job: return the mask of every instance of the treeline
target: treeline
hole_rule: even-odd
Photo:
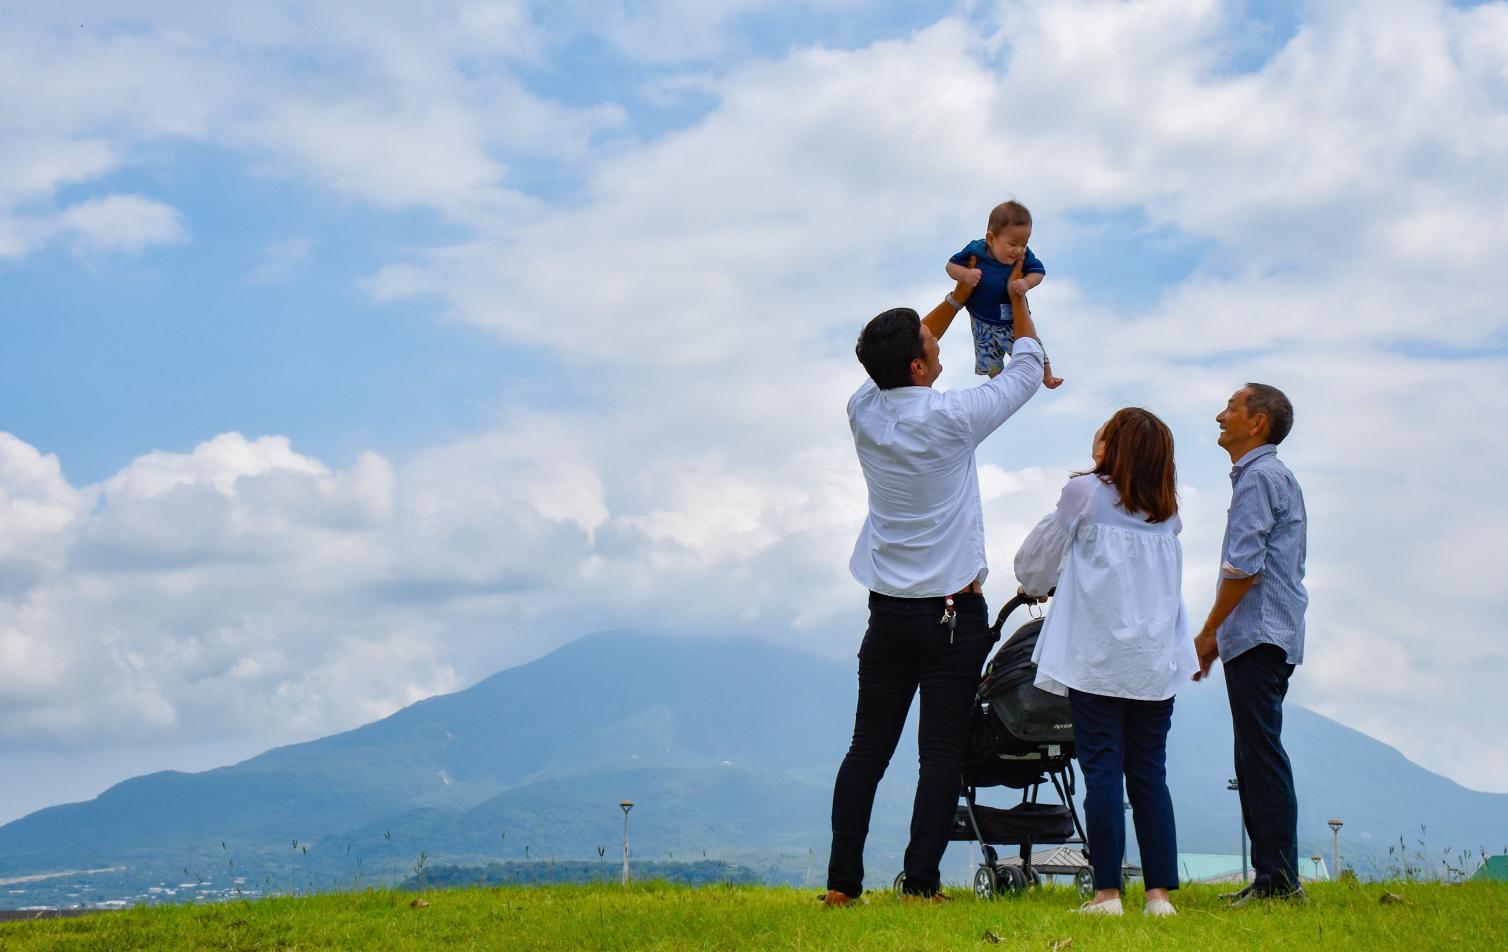
[[[522,885],[611,883],[621,881],[621,864],[572,860],[492,862],[482,866],[440,865],[428,867],[404,880],[399,887],[408,890],[483,885]],[[762,878],[750,867],[713,860],[704,860],[696,862],[642,861],[632,863],[631,874],[634,880],[663,881],[681,885],[734,884],[759,884]]]

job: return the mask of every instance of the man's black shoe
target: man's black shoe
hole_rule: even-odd
[[[1237,892],[1223,893],[1219,894],[1218,898],[1228,903],[1242,900],[1253,892],[1253,885],[1249,884]]]
[[[1309,900],[1307,895],[1300,885],[1291,890],[1283,892],[1249,890],[1231,901],[1230,906],[1234,908],[1271,901],[1285,901],[1295,905],[1307,905]]]

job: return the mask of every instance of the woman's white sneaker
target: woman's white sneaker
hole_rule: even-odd
[[[1122,899],[1116,898],[1099,902],[1087,901],[1076,910],[1079,914],[1105,916],[1119,916],[1123,915]]]
[[[1173,916],[1177,914],[1174,906],[1169,902],[1165,900],[1150,900],[1145,903],[1144,910],[1144,915],[1159,917]]]

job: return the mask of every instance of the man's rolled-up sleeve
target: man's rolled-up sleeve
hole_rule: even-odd
[[[1260,574],[1265,564],[1268,536],[1276,520],[1273,495],[1274,487],[1259,473],[1252,473],[1249,478],[1241,480],[1234,493],[1228,517],[1226,555],[1221,566],[1222,578],[1241,579]]]
[[[1033,338],[1025,337],[1016,339],[1010,361],[997,376],[978,386],[951,392],[958,394],[971,439],[976,446],[1008,419],[1036,393],[1042,383],[1043,361],[1042,349]]]

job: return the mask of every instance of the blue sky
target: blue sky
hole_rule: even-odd
[[[1508,237],[1508,5],[1190,3],[688,3],[504,3],[271,5],[214,12],[159,2],[122,21],[109,4],[74,3],[0,12],[0,500],[0,766],[41,778],[0,801],[0,820],[152,768],[192,769],[353,726],[615,624],[749,635],[847,657],[862,628],[862,596],[844,570],[864,500],[841,408],[860,378],[851,343],[865,317],[900,302],[926,309],[947,289],[942,266],[1006,196],[1026,201],[1037,217],[1031,244],[1050,270],[1033,303],[1066,388],[1043,396],[980,452],[995,600],[1007,589],[1011,554],[1114,408],[1135,402],[1164,415],[1178,437],[1190,611],[1205,612],[1228,485],[1211,418],[1246,379],[1275,382],[1294,396],[1300,421],[1285,449],[1311,507],[1311,651],[1294,696],[1467,785],[1508,791],[1508,743],[1482,739],[1470,697],[1492,689],[1508,662],[1495,634],[1508,601],[1472,573],[1508,520],[1490,478],[1502,449],[1481,437],[1481,411],[1508,398],[1504,277],[1495,251]],[[944,340],[945,387],[973,385],[966,333]]]
[[[120,192],[157,195],[181,211],[191,238],[145,255],[77,254],[56,246],[4,266],[7,332],[13,343],[0,357],[0,399],[12,410],[8,429],[64,460],[67,474],[76,483],[95,483],[121,468],[145,448],[185,451],[217,432],[284,433],[322,457],[346,465],[361,449],[410,450],[441,433],[467,432],[486,424],[505,382],[527,377],[538,357],[469,326],[444,321],[433,306],[415,301],[373,305],[358,284],[387,258],[417,244],[444,241],[447,229],[424,213],[378,214],[300,186],[253,175],[231,156],[186,150],[159,158],[153,165],[59,193],[62,204]]]

